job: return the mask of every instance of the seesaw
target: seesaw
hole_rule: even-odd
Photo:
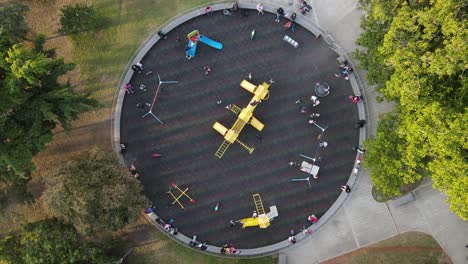
[[[181,208],[183,209],[185,208],[181,202],[178,200],[182,197],[186,197],[190,202],[190,203],[194,204],[197,202],[187,194],[187,192],[189,189],[188,187],[184,190],[181,189],[174,183],[173,182],[167,193],[171,195],[174,200],[172,203],[173,204],[178,203]],[[180,192],[180,193],[177,197],[173,194],[172,189],[174,189]]]

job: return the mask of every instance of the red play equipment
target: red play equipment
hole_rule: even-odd
[[[175,183],[172,183],[170,189],[169,187],[169,191],[167,193],[171,195],[172,196],[174,200],[172,204],[178,203],[181,208],[183,209],[185,208],[181,203],[179,200],[180,198],[184,196],[185,197],[190,201],[190,203],[194,204],[196,203],[195,199],[191,198],[186,192],[190,189],[188,188],[187,188],[184,190],[180,189]],[[180,192],[180,194],[176,197],[172,192],[172,190],[173,188]]]

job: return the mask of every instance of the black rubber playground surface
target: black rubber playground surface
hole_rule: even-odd
[[[191,20],[168,33],[168,39],[157,43],[142,60],[145,70],[152,70],[151,74],[134,74],[131,84],[135,87],[135,93],[125,96],[122,112],[121,129],[121,141],[129,143],[125,158],[128,164],[134,162],[140,172],[146,194],[157,207],[156,213],[166,221],[173,218],[180,231],[188,236],[197,235],[199,241],[205,241],[218,246],[228,242],[239,248],[252,248],[268,245],[288,238],[290,229],[298,230],[307,223],[307,216],[313,213],[321,217],[340,195],[339,187],[346,182],[353,168],[355,153],[352,148],[358,141],[358,131],[353,127],[358,118],[357,108],[347,97],[352,94],[350,83],[333,75],[337,72],[337,55],[327,47],[324,41],[301,27],[296,26],[296,32],[284,31],[282,27],[286,20],[276,23],[272,14],[258,15],[251,10],[248,17],[234,16],[225,17],[219,12]],[[230,129],[237,116],[224,108],[229,102],[244,107],[253,96],[238,85],[251,72],[253,77],[251,82],[256,84],[273,79],[269,99],[258,106],[254,114],[266,126],[262,133],[263,142],[256,138],[257,130],[247,125],[238,138],[256,149],[251,156],[238,144],[231,145],[221,160],[213,156],[223,139],[212,127],[216,120]],[[277,205],[279,215],[266,230],[255,227],[241,229],[239,224],[231,229],[228,221],[250,217],[255,207],[252,197],[256,193],[260,194],[267,213],[272,205]],[[317,150],[321,158],[319,180],[312,180],[311,190],[306,182],[289,182],[293,178],[305,178],[306,174],[287,164],[291,161],[301,162],[300,154],[314,156]],[[224,44],[223,50],[216,50],[199,42],[195,59],[185,59],[186,34],[196,29],[206,36]],[[141,117],[149,108],[137,109],[136,103],[151,103],[157,87],[157,72],[163,80],[178,80],[179,84],[164,84],[153,112],[166,123],[163,127],[151,116]],[[170,206],[172,199],[167,192],[172,182],[184,189],[189,188],[187,193],[196,200],[196,204],[191,204],[183,197],[180,201],[186,206],[184,211],[176,204]],[[331,87],[331,95],[321,99],[321,104],[312,109],[310,100],[316,81],[327,81]],[[327,126],[323,139],[328,142],[328,147],[319,149],[317,138],[321,131],[307,122],[310,111],[322,114],[316,120],[321,127]],[[296,49],[281,39],[286,33],[301,45]],[[308,114],[299,113],[300,104],[294,104],[299,98],[308,109]],[[254,27],[257,33],[255,40],[250,41],[250,32]],[[203,69],[208,64],[212,72],[205,77]],[[137,88],[141,84],[146,85],[146,92]],[[161,153],[163,157],[153,158],[152,153]],[[220,207],[218,213],[213,210],[219,201]],[[217,99],[222,99],[223,104],[217,105]],[[177,41],[179,35],[183,40]]]

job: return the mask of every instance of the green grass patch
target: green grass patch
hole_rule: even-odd
[[[139,46],[160,26],[175,16],[195,7],[211,2],[204,0],[123,0],[119,1],[111,0],[95,0],[94,5],[104,20],[102,28],[95,32],[86,32],[73,36],[73,60],[79,66],[89,91],[95,92],[104,89],[114,89],[118,82],[120,77],[128,62]],[[111,105],[112,101],[102,103]]]
[[[135,248],[126,260],[129,263],[150,264],[154,263],[165,264],[171,264],[175,263],[182,264],[186,263],[195,264],[224,264],[228,263],[251,264],[271,264],[275,263],[275,259],[272,257],[266,257],[251,259],[233,259],[216,257],[207,255],[200,252],[181,245],[170,239],[163,234],[155,230],[154,233],[154,238],[158,241]]]
[[[345,263],[350,264],[362,264],[366,263],[373,264],[432,264],[451,263],[444,261],[440,254],[435,253],[431,252],[401,252],[397,253],[391,252],[385,253],[371,253],[363,254]]]
[[[374,244],[368,247],[415,247],[436,248],[440,248],[440,247],[436,240],[431,236],[425,233],[419,232],[407,232],[396,236]]]

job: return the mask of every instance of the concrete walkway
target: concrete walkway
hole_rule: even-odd
[[[408,231],[419,231],[427,233],[433,236],[445,251],[454,263],[467,263],[468,250],[464,247],[468,242],[468,222],[461,220],[456,214],[449,211],[446,203],[444,194],[432,188],[432,183],[429,179],[413,192],[416,198],[413,202],[399,207],[395,207],[388,203],[376,203],[371,195],[372,184],[367,171],[363,171],[360,175],[357,183],[350,194],[349,198],[338,211],[334,217],[312,236],[307,240],[283,251],[287,256],[287,264],[319,263],[370,244],[378,242]],[[314,13],[312,18],[316,24],[329,33],[341,47],[350,52],[356,49],[355,41],[361,31],[359,26],[361,13],[357,8],[357,0],[313,0],[312,5]],[[370,130],[371,134],[375,134],[379,114],[392,110],[392,104],[381,104],[376,102],[376,92],[364,83],[366,100],[369,113]],[[365,72],[360,71],[359,74],[365,82]],[[286,7],[288,1],[284,1]]]

